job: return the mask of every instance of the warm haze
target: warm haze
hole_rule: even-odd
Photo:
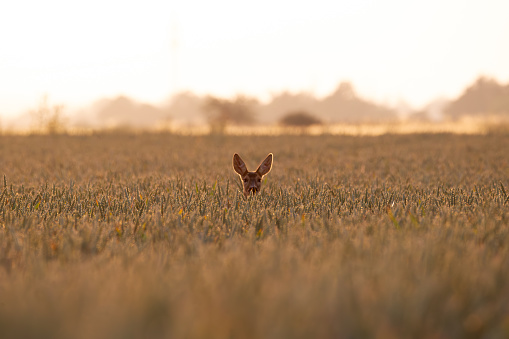
[[[509,338],[509,1],[315,1],[306,3],[285,1],[119,1],[5,0],[0,6],[0,338],[104,339],[147,338],[221,339],[226,338]]]
[[[43,1],[28,0],[3,3],[0,12],[0,118],[17,116],[36,106],[43,95],[48,95],[52,102],[65,105],[69,111],[85,106],[100,98],[125,95],[144,102],[157,103],[167,99],[173,93],[184,90],[227,97],[242,92],[265,100],[273,93],[285,90],[310,92],[319,96],[330,92],[342,81],[351,81],[361,95],[380,102],[395,103],[402,100],[417,108],[438,97],[455,97],[480,74],[505,82],[509,81],[509,20],[509,2],[501,0],[475,1],[431,1],[416,3],[399,0],[367,1],[260,2],[246,4],[228,0],[171,2],[151,0],[140,2],[102,1],[72,2],[57,0]]]

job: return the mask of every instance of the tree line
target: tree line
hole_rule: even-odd
[[[107,127],[145,129],[175,125],[195,126],[208,125],[212,131],[221,133],[229,125],[238,125],[242,126],[263,125],[305,126],[323,124],[346,123],[354,124],[365,123],[388,123],[400,121],[400,116],[395,108],[373,102],[358,95],[351,83],[343,82],[329,95],[320,99],[306,92],[296,93],[284,92],[274,95],[269,102],[263,103],[255,98],[241,95],[231,98],[222,98],[211,96],[200,96],[190,92],[183,92],[175,95],[167,102],[158,106],[137,102],[123,95],[113,99],[104,99],[94,104],[87,114],[96,117],[95,127]],[[443,120],[456,121],[466,117],[495,117],[509,120],[509,84],[501,84],[492,78],[480,77],[467,87],[460,96],[452,100],[442,100],[440,106],[439,118]],[[62,114],[63,106],[50,107],[45,97],[37,110],[31,111],[33,130],[57,133],[63,130],[68,119]],[[415,121],[432,121],[431,105],[422,109],[411,112],[407,119]]]

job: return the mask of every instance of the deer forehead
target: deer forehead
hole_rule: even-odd
[[[249,179],[249,180],[253,180],[260,179],[261,178],[261,174],[260,176],[257,172],[249,172],[243,177]]]

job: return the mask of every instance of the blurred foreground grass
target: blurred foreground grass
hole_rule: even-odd
[[[0,184],[0,337],[73,338],[401,338],[508,338],[509,330],[509,136],[503,134],[479,136],[420,135],[365,137],[327,136],[228,137],[210,136],[188,137],[159,134],[138,135],[48,136],[0,136],[0,169],[5,176]],[[274,166],[258,196],[245,200],[230,162],[234,152],[240,153],[252,170],[267,153],[274,152]]]

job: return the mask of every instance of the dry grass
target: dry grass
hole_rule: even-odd
[[[509,135],[500,133],[486,136],[420,135],[365,137],[327,136],[227,137],[201,136],[189,137],[160,134],[126,135],[0,137],[0,158],[5,180],[0,186],[0,338],[24,337],[51,338],[398,338],[504,338],[509,337]],[[235,151],[248,160],[248,169],[257,166],[248,159],[261,159],[269,152],[275,153],[274,165],[259,196],[245,200],[230,162]]]

